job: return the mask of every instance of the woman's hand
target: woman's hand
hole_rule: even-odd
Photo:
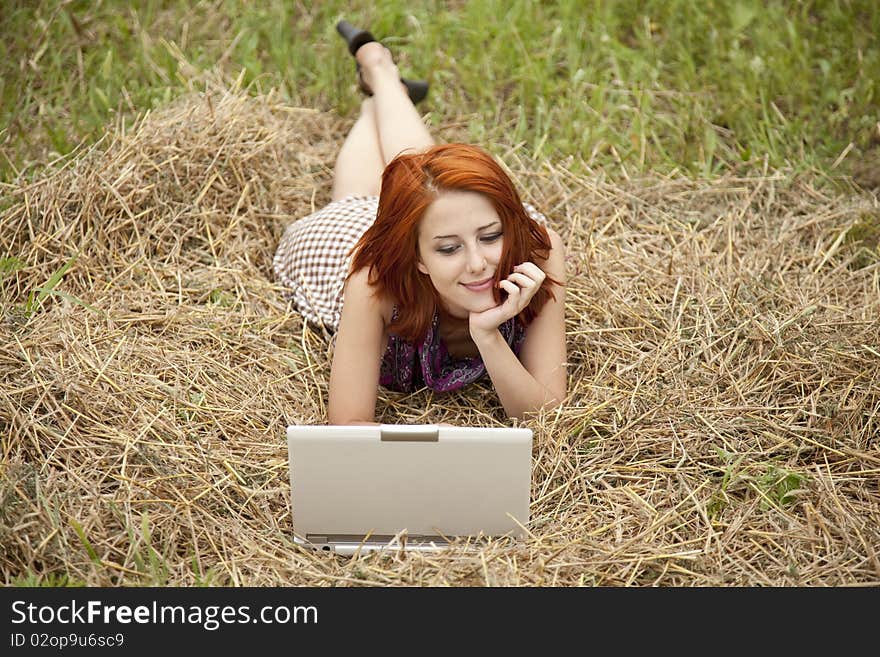
[[[527,306],[546,278],[546,274],[536,265],[530,262],[526,262],[515,266],[513,272],[505,279],[500,280],[499,285],[508,295],[504,302],[483,312],[469,314],[469,328],[472,339],[476,342],[481,338],[492,334],[504,322],[517,315]]]

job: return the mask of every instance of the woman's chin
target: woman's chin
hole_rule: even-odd
[[[491,295],[485,300],[475,300],[468,304],[467,309],[467,313],[480,313],[489,310],[497,305]]]

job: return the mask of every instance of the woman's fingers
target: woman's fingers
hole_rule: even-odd
[[[508,292],[508,296],[503,305],[509,307],[512,315],[518,314],[528,303],[538,288],[532,280],[522,276],[525,281],[517,280],[516,282],[509,280],[513,275],[507,279],[500,280],[500,285],[504,290]]]
[[[525,306],[539,289],[545,275],[540,269],[532,265],[534,269],[518,266],[520,270],[512,272],[506,279],[500,282],[507,282],[516,287],[517,297],[517,305],[520,309]],[[505,285],[504,290],[512,291],[509,287]]]
[[[510,280],[506,279],[499,280],[499,286],[509,293],[509,297],[519,295],[521,288],[514,282]]]
[[[505,301],[499,305],[482,312],[470,314],[470,328],[472,337],[478,331],[494,330],[503,322],[517,315],[526,307],[540,287],[546,276],[542,270],[532,263],[528,262],[515,266],[513,272],[505,278],[499,281],[499,288],[504,290],[507,294]]]
[[[533,263],[529,262],[525,262],[518,265],[513,268],[513,273],[525,275],[534,280],[540,285],[546,277],[546,273]]]
[[[533,286],[540,285],[540,281],[536,281],[536,280],[522,273],[515,273],[510,274],[506,279],[515,283],[521,287],[528,287]]]

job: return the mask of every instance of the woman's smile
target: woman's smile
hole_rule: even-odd
[[[461,283],[467,289],[476,292],[480,292],[488,290],[492,288],[492,284],[494,279],[491,276],[483,280],[472,283]]]

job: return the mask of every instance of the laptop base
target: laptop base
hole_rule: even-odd
[[[298,536],[293,536],[294,543],[302,547],[318,552],[333,553],[343,556],[351,556],[358,553],[365,554],[375,552],[385,552],[394,553],[402,551],[411,552],[438,552],[452,548],[475,550],[479,548],[480,541],[475,537],[468,537],[467,542],[453,543],[447,538],[436,536],[409,536],[402,534],[394,536],[380,536],[372,535],[368,537],[311,535],[304,539]]]

